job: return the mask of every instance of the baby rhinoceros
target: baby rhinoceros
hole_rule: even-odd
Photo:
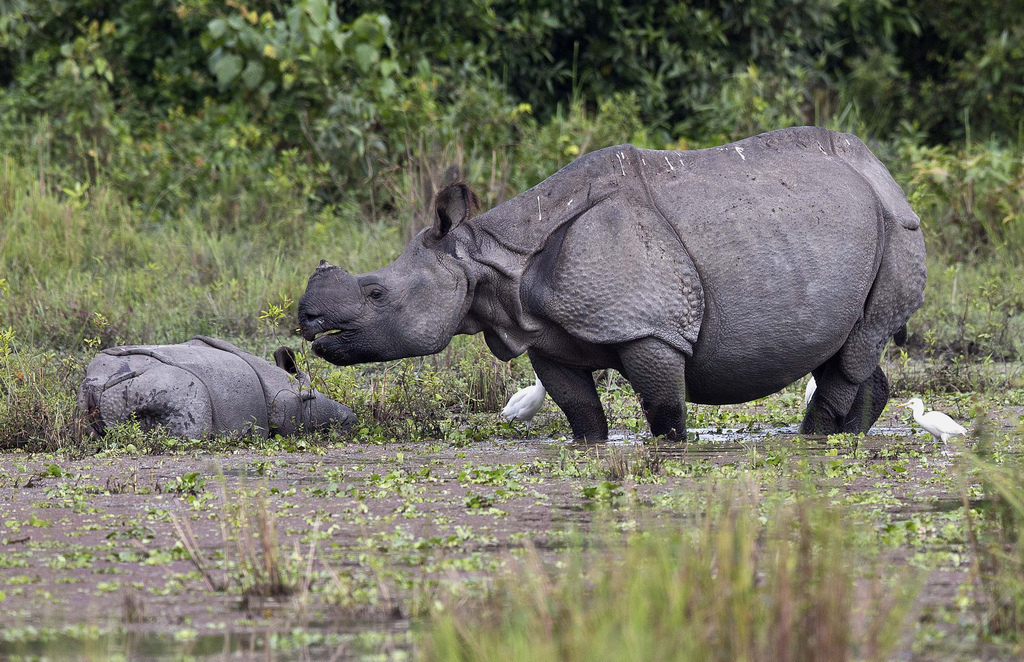
[[[284,346],[275,352],[276,366],[224,341],[197,335],[184,344],[121,346],[104,350],[91,361],[78,393],[78,405],[97,433],[103,434],[107,426],[135,418],[146,429],[161,428],[170,435],[198,439],[213,434],[249,433],[264,436],[277,434],[289,435],[330,425],[348,426],[355,422],[355,416],[349,407],[328,398],[311,387],[308,376],[298,370],[293,352]]]

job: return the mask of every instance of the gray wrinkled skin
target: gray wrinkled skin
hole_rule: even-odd
[[[163,428],[168,434],[190,438],[202,438],[212,434],[290,435],[330,425],[350,425],[356,420],[353,412],[346,406],[328,398],[311,387],[307,376],[296,369],[291,351],[283,347],[275,356],[288,370],[274,365],[221,340],[198,336],[180,345],[121,346],[104,350],[89,364],[78,394],[78,405],[98,433],[103,433],[106,426],[136,418],[144,429]]]
[[[623,372],[640,397],[653,434],[685,439],[685,401],[720,405],[765,397],[813,371],[818,387],[801,426],[804,433],[865,432],[879,415],[888,397],[888,382],[877,363],[890,337],[905,338],[905,323],[924,300],[925,250],[918,218],[887,171],[857,137],[809,126],[763,134],[721,147],[685,152],[644,150],[626,144],[586,154],[526,192],[472,219],[465,196],[446,190],[437,196],[435,225],[416,236],[395,262],[369,274],[353,275],[323,262],[310,279],[299,306],[300,327],[318,355],[342,365],[440,352],[455,334],[483,333],[490,350],[503,361],[527,352],[544,386],[568,418],[577,439],[607,439],[607,424],[591,373],[609,367]]]

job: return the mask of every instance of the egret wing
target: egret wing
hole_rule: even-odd
[[[518,414],[521,408],[521,404],[530,392],[531,388],[524,388],[515,393],[510,399],[502,411],[502,416],[506,418],[515,418]]]
[[[941,412],[935,411],[931,411],[922,417],[930,427],[932,426],[941,433],[952,434],[966,434],[966,429],[947,415]]]

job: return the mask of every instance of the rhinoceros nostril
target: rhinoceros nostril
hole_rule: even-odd
[[[303,337],[308,341],[314,340],[316,336],[322,329],[325,321],[321,315],[309,314],[302,314],[300,317],[300,329]]]

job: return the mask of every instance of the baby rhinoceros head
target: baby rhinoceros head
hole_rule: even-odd
[[[281,347],[274,352],[275,363],[292,377],[286,390],[279,391],[268,404],[270,423],[273,432],[284,435],[335,425],[346,427],[356,422],[356,417],[350,408],[330,398],[313,388],[309,376],[299,369],[294,352],[286,347]]]

